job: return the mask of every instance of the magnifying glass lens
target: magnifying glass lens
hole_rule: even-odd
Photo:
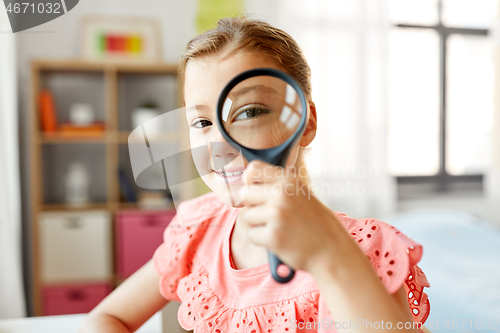
[[[229,91],[223,105],[222,116],[223,126],[231,138],[239,144],[252,149],[268,149],[281,145],[295,133],[300,123],[303,111],[299,94],[291,85],[279,78],[266,75],[261,75],[248,78],[240,82]]]

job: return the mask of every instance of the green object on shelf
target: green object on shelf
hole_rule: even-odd
[[[198,0],[198,6],[197,21],[196,19],[198,33],[205,31],[212,28],[216,25],[218,20],[224,17],[230,17],[239,15],[243,13],[244,9],[245,1],[243,0]]]
[[[101,34],[97,35],[97,49],[100,53],[104,53],[106,50],[106,37],[104,33],[99,33]]]

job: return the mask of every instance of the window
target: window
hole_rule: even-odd
[[[394,26],[390,35],[389,110],[389,163],[392,173],[397,176],[398,185],[421,184],[434,191],[444,191],[461,188],[482,188],[483,173],[488,165],[490,156],[489,137],[493,111],[493,69],[487,28],[497,12],[497,0],[390,0],[390,15]]]

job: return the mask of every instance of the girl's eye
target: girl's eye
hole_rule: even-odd
[[[268,113],[271,111],[258,107],[250,107],[248,108],[243,110],[234,117],[233,120],[234,121],[240,120],[253,118],[258,116],[262,114]]]
[[[204,119],[196,121],[191,125],[191,127],[198,128],[204,128],[204,127],[212,125],[212,122],[208,120]]]

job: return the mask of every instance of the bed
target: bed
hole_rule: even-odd
[[[430,314],[425,324],[433,333],[440,332],[500,332],[500,226],[468,212],[445,209],[433,209],[402,214],[390,218],[388,222],[406,234],[410,238],[423,245],[424,253],[419,265],[426,275],[431,286],[425,290],[429,297],[431,308]]]

